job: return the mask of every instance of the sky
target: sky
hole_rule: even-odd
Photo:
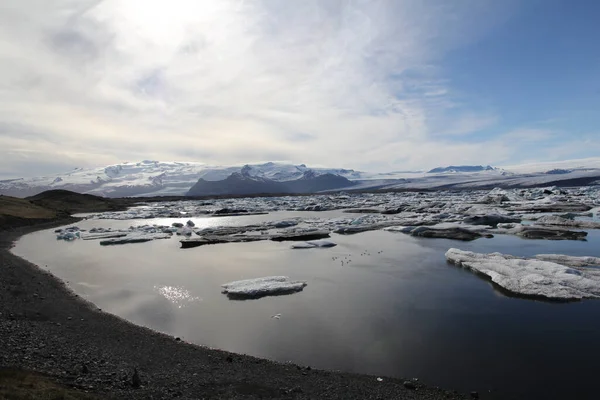
[[[0,5],[0,178],[48,175],[82,167],[92,167],[145,159],[206,162],[215,165],[278,161],[379,172],[427,169],[442,165],[504,165],[592,157],[600,154],[600,33],[600,2],[593,0],[299,0],[5,0]]]

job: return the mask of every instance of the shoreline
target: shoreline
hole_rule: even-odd
[[[40,373],[63,385],[86,391],[101,398],[122,398],[137,399],[160,398],[270,398],[309,399],[328,398],[351,399],[467,399],[466,395],[457,392],[428,387],[414,381],[384,377],[380,383],[375,376],[313,369],[288,363],[281,363],[244,355],[198,346],[129,322],[117,316],[104,312],[72,291],[66,284],[50,273],[11,252],[12,244],[25,234],[77,222],[77,217],[1,231],[0,243],[0,343],[0,367],[24,369]]]

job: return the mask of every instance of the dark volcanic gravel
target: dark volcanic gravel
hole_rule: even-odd
[[[0,231],[0,366],[24,368],[46,374],[60,383],[90,391],[104,398],[157,399],[177,398],[188,399],[219,398],[346,399],[467,399],[463,394],[424,387],[417,382],[383,377],[382,382],[371,376],[317,370],[290,364],[283,364],[188,344],[178,339],[143,328],[101,311],[91,304],[82,300],[51,274],[12,254],[9,249],[18,237],[31,231],[66,224],[73,220],[63,220],[43,225]]]

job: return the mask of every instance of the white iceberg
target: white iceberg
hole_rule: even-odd
[[[304,290],[302,289],[308,284],[303,281],[291,281],[289,277],[285,276],[271,276],[259,278],[243,280],[231,282],[222,285],[222,293],[234,298],[257,298],[265,296],[274,295],[287,294]]]
[[[308,241],[300,243],[296,243],[291,246],[292,249],[299,249],[320,248],[329,248],[337,246],[337,244],[333,242],[325,240],[311,240],[313,241]]]
[[[535,259],[527,259],[499,253],[482,254],[451,248],[446,253],[447,260],[455,264],[472,270],[490,277],[492,281],[508,291],[523,295],[565,300],[600,297],[600,269],[579,267],[574,268],[552,262]]]

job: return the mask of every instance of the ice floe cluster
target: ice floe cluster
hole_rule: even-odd
[[[450,191],[391,193],[348,193],[260,198],[217,199],[208,201],[150,202],[141,204],[126,211],[98,213],[88,218],[95,219],[137,220],[155,218],[177,218],[171,226],[157,225],[133,226],[127,229],[94,228],[87,231],[72,227],[57,231],[57,238],[63,240],[98,240],[101,245],[136,243],[179,236],[181,248],[219,244],[261,241],[293,242],[291,249],[329,248],[336,245],[334,235],[349,235],[376,230],[407,234],[424,241],[437,238],[468,241],[510,234],[528,240],[585,240],[590,229],[600,229],[600,187],[562,188],[544,188],[478,191]],[[506,290],[523,295],[559,299],[594,298],[600,296],[599,260],[592,257],[573,257],[566,255],[542,255],[527,259],[497,253],[480,254],[451,249],[445,254],[449,261],[481,273]],[[223,285],[223,292],[232,297],[252,298],[301,290],[307,283],[291,281],[286,277],[268,277],[253,280],[234,282]],[[198,221],[204,219],[264,214],[279,211],[307,212],[305,216],[240,225],[225,224],[207,227]]]
[[[401,213],[434,214],[488,214],[498,210],[503,213],[514,212],[583,212],[599,206],[600,186],[576,188],[544,188],[480,191],[446,191],[390,193],[346,193],[305,196],[288,196],[276,197],[178,201],[168,202],[152,202],[144,203],[125,211],[97,213],[88,218],[125,220],[130,219],[164,218],[219,217],[259,214],[278,211],[315,211],[346,210],[358,213],[393,215]]]

